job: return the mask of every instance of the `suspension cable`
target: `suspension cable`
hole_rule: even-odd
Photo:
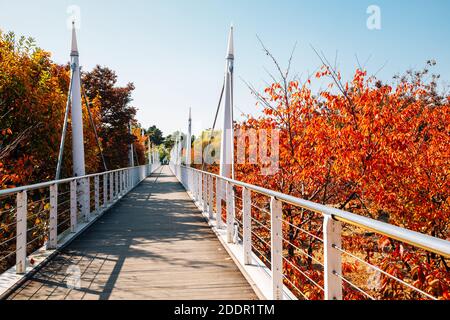
[[[232,157],[231,166],[232,179],[234,180],[235,178],[234,158],[234,82],[233,71],[230,71],[231,75],[230,76],[231,87],[230,85],[231,94],[231,98],[230,96],[231,102],[231,126],[233,134],[232,137],[232,147],[233,145],[231,152]],[[234,70],[234,65],[233,68]]]
[[[67,101],[66,106],[64,121],[62,134],[58,159],[55,180],[59,180],[60,178],[61,169],[63,157],[65,138],[67,129],[69,113],[69,108],[71,104],[71,94],[73,86],[74,72],[74,65],[72,65],[71,68],[71,77],[69,86],[68,97]]]
[[[213,124],[213,126],[211,130],[208,145],[210,145],[213,139],[213,136],[215,128],[217,122],[218,116],[224,93],[225,85],[225,77],[223,83],[223,84],[219,100],[218,105],[216,111],[215,118]],[[204,161],[204,157],[202,160],[202,171],[204,171],[205,162]]]
[[[80,73],[80,78],[81,88],[84,99],[85,105],[88,112],[89,117],[90,121],[92,127],[94,132],[97,145],[101,155],[105,171],[108,171],[106,163],[104,156],[99,139],[99,138],[93,119],[89,104],[87,98],[86,91],[81,81],[81,71]]]

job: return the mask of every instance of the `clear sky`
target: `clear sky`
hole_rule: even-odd
[[[450,21],[448,17],[450,10],[450,1],[444,0],[313,0],[141,0],[116,1],[108,0],[43,0],[39,1],[11,0],[0,0],[0,28],[5,31],[13,31],[20,35],[33,36],[37,41],[39,46],[53,53],[54,61],[65,64],[69,59],[70,32],[66,25],[71,15],[67,11],[69,6],[77,5],[81,10],[79,37],[80,59],[84,69],[89,70],[99,63],[117,71],[120,83],[133,82],[136,86],[133,103],[138,109],[138,120],[146,127],[155,124],[167,134],[187,127],[188,108],[192,107],[194,131],[211,127],[223,79],[227,34],[231,21],[235,27],[235,68],[236,72],[235,106],[246,113],[258,113],[254,99],[240,79],[244,79],[262,89],[268,77],[264,69],[273,70],[270,60],[264,55],[256,38],[257,34],[285,66],[294,44],[299,42],[293,62],[293,71],[305,76],[321,65],[310,45],[322,51],[331,60],[338,54],[338,64],[345,78],[349,78],[357,66],[356,54],[362,64],[366,64],[369,73],[375,73],[384,65],[377,77],[387,81],[395,74],[410,68],[421,68],[427,59],[437,59],[437,70],[445,81],[450,80]],[[370,15],[366,12],[369,5],[377,5],[381,10],[381,30],[368,30],[366,23]]]

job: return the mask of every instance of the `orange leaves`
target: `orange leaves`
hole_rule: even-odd
[[[299,85],[298,81],[292,81],[289,83],[288,90],[290,92],[292,92],[298,90]]]
[[[2,135],[4,136],[8,135],[12,135],[12,130],[9,128],[5,129],[4,128],[1,132]]]
[[[325,65],[323,65],[320,70],[316,74],[316,78],[320,79],[320,78],[331,75],[331,71],[329,67]]]
[[[366,70],[357,70],[351,80],[342,84],[344,93],[336,89],[337,84],[312,94],[309,84],[301,87],[295,82],[289,82],[288,94],[276,83],[265,89],[265,97],[271,108],[263,104],[263,117],[246,121],[242,125],[254,128],[263,128],[273,125],[280,129],[280,171],[267,179],[261,179],[258,166],[237,166],[236,172],[239,179],[335,207],[342,207],[355,213],[373,218],[379,218],[392,224],[446,239],[450,229],[450,186],[448,182],[450,151],[449,125],[450,121],[450,96],[440,96],[426,81],[402,80],[394,87],[384,84],[373,77],[368,77]],[[363,251],[361,256],[379,265],[382,269],[440,298],[449,296],[450,278],[440,258],[384,237],[368,238],[359,234],[345,238],[345,245]],[[391,279],[384,277],[383,289],[379,292],[382,297],[390,299],[404,297],[425,298],[416,294],[408,293]],[[341,81],[341,74],[323,66],[316,75],[317,79],[327,76],[332,80]],[[355,273],[354,265],[343,265],[351,273]],[[245,170],[245,174],[240,174],[240,169]]]
[[[0,153],[0,188],[9,188],[13,186],[33,183],[54,178],[55,170],[59,149],[70,74],[69,66],[58,65],[52,61],[49,53],[34,47],[31,40],[27,44],[16,41],[11,37],[0,34],[0,69],[2,73],[0,81],[2,104],[0,104],[0,143],[2,147]],[[83,105],[84,128],[86,159],[86,166],[89,173],[97,172],[99,167],[99,154],[92,128],[90,124],[85,105]],[[64,154],[63,173],[64,177],[72,175],[71,153],[71,129],[69,124]],[[100,103],[94,98],[90,107],[97,129],[100,128],[101,117],[99,113]],[[1,151],[11,148],[5,156]]]

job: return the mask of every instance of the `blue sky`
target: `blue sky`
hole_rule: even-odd
[[[450,24],[448,17],[450,1],[444,0],[427,1],[423,0],[327,0],[290,0],[189,0],[139,0],[117,1],[57,0],[23,1],[0,0],[0,28],[5,31],[12,30],[18,34],[35,37],[40,47],[53,53],[54,60],[59,63],[68,62],[70,47],[70,32],[66,26],[69,15],[66,8],[76,4],[81,10],[81,28],[79,34],[80,59],[84,69],[91,69],[97,64],[105,65],[117,71],[120,83],[135,82],[134,105],[139,109],[138,120],[146,127],[155,124],[167,134],[179,129],[186,130],[188,110],[192,106],[194,130],[211,127],[222,83],[225,61],[227,32],[232,21],[235,27],[236,73],[235,104],[238,109],[253,114],[258,112],[254,99],[240,79],[244,79],[262,90],[268,79],[265,69],[274,70],[270,60],[264,55],[256,38],[257,33],[282,64],[286,64],[294,43],[298,42],[293,62],[293,71],[305,76],[321,65],[310,45],[322,51],[331,60],[338,54],[338,65],[345,78],[349,78],[357,66],[356,54],[362,64],[370,57],[366,65],[368,73],[375,73],[385,64],[378,77],[388,82],[396,74],[410,68],[421,68],[427,59],[437,59],[437,70],[445,81],[449,81],[450,69]],[[378,5],[381,10],[381,30],[369,30],[366,26],[368,5]]]

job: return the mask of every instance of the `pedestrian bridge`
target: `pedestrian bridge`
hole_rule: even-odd
[[[379,234],[449,259],[450,252],[449,242],[325,206],[179,165],[163,166],[155,164],[0,191],[0,199],[14,199],[16,204],[11,209],[15,220],[6,227],[12,232],[9,237],[2,237],[0,261],[11,266],[0,277],[0,293],[4,299],[102,299],[300,299],[342,299],[349,287],[366,299],[378,299],[377,291],[356,277],[346,276],[344,265],[352,259],[354,264],[361,265],[402,286],[404,291],[426,299],[436,299],[433,293],[414,286],[407,278],[390,274],[343,247],[340,236],[349,232],[343,225],[354,226],[363,234]],[[305,226],[295,225],[282,213],[286,205],[298,207],[316,213],[321,223],[322,232],[315,233]],[[313,253],[286,231],[290,229],[305,233],[307,239],[317,239]],[[266,197],[269,205],[262,207],[252,200]],[[80,195],[79,185],[88,186],[89,192]],[[300,257],[310,258],[311,265],[306,267]],[[31,223],[36,221],[36,216],[42,221],[38,227]],[[311,292],[314,287],[318,293],[314,296]],[[45,200],[36,200],[37,194]]]
[[[182,187],[167,167],[161,167],[152,175],[143,181],[123,198],[86,231],[65,248],[49,263],[35,274],[11,295],[10,299],[214,299],[257,299],[256,295]],[[67,287],[67,268],[80,271],[79,289]]]

